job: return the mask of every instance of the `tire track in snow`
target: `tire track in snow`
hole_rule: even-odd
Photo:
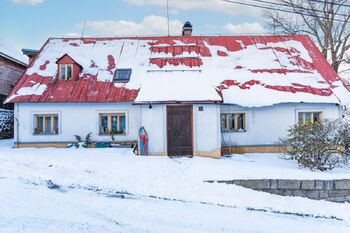
[[[65,187],[54,183],[50,180],[50,182],[46,181],[46,183],[50,183],[50,185],[54,184],[58,188],[57,191],[62,192],[62,188],[65,192],[69,189],[73,190],[78,189],[92,192],[99,195],[102,195],[109,198],[128,199],[136,199],[140,200],[153,199],[165,201],[179,202],[183,203],[200,204],[205,205],[216,206],[226,208],[231,208],[244,210],[249,211],[268,213],[279,215],[286,215],[305,218],[323,219],[340,221],[344,221],[344,219],[332,215],[330,216],[321,215],[306,213],[290,212],[286,211],[274,210],[276,209],[266,207],[266,208],[243,207],[239,207],[235,205],[227,205],[209,202],[203,202],[205,201],[198,202],[190,201],[182,199],[170,198],[158,196],[150,195],[137,194],[133,194],[129,192],[109,189],[105,189],[99,188],[95,186],[89,185],[88,186],[76,185],[73,184]],[[47,187],[51,190],[53,188]]]

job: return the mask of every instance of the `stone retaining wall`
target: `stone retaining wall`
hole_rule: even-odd
[[[350,202],[350,180],[296,180],[274,179],[252,179],[250,180],[241,180],[219,181],[215,181],[218,183],[233,184],[254,190],[261,191],[284,196],[296,196],[319,200],[323,200],[335,202]],[[213,181],[207,181],[210,182],[215,182]]]

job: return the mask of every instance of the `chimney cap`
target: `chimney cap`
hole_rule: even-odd
[[[185,23],[183,27],[183,29],[191,29],[192,31],[192,24],[188,21],[186,22]]]
[[[192,34],[192,24],[188,21],[186,22],[185,23],[182,30],[182,35],[185,36],[185,35],[187,36]]]

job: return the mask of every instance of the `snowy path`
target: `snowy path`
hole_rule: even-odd
[[[3,178],[0,182],[1,187],[9,187],[6,192],[0,192],[0,199],[9,205],[0,207],[0,232],[105,232],[180,232],[205,232],[280,232],[283,226],[289,226],[282,232],[304,232],[312,230],[312,232],[348,232],[349,224],[343,221],[308,218],[278,214],[244,210],[237,208],[224,207],[195,203],[188,203],[146,198],[115,198],[92,194],[86,191],[68,191],[64,193],[48,189],[42,186],[7,181]]]
[[[329,173],[313,173],[304,169],[298,169],[293,162],[279,160],[275,155],[267,155],[264,160],[258,155],[238,156],[232,159],[213,160],[200,158],[188,159],[171,159],[164,157],[135,157],[126,149],[94,149],[90,150],[40,149],[12,149],[0,142],[0,233],[25,232],[172,232],[263,232],[329,232],[346,233],[350,232],[350,205],[296,198],[284,197],[254,191],[231,185],[213,184],[203,183],[207,179],[230,179],[238,177],[250,177],[253,170],[262,176],[269,177],[285,176],[333,178],[350,177],[350,169],[339,169]],[[283,173],[286,169],[289,173]]]

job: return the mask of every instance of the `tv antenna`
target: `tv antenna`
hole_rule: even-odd
[[[83,29],[82,33],[81,38],[83,38],[85,33],[86,23],[87,20],[85,19],[83,27]]]
[[[170,36],[170,32],[169,19],[169,0],[167,0],[167,24],[168,36]]]

